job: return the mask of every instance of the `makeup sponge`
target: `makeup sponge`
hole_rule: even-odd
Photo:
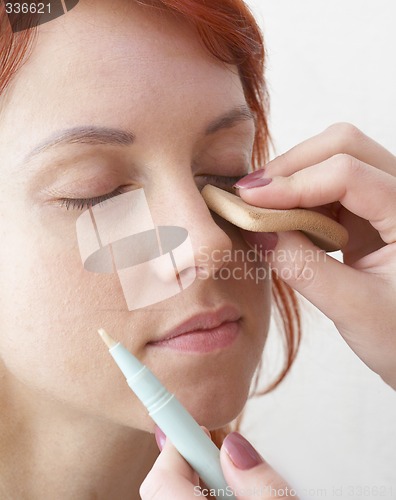
[[[296,230],[300,230],[316,245],[327,252],[339,250],[347,244],[348,238],[348,232],[342,225],[330,218],[320,213],[310,210],[300,208],[284,210],[262,208],[247,204],[240,197],[222,189],[208,184],[202,189],[201,193],[209,209],[231,223],[243,229],[255,232],[278,232]]]

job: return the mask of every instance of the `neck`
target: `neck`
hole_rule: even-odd
[[[52,401],[46,400],[43,396],[27,397],[27,389],[21,385],[17,391],[14,384],[12,393],[4,394],[4,384],[1,388],[0,409],[0,497],[42,500],[57,498],[64,500],[90,500],[94,498],[98,500],[139,498],[139,488],[158,455],[158,450],[153,435],[139,430],[123,426],[102,419],[79,414]]]

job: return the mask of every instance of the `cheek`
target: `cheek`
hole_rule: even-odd
[[[45,325],[51,325],[51,330],[65,324],[68,329],[72,326],[72,322],[92,318],[99,308],[102,310],[109,309],[111,301],[113,310],[123,305],[115,300],[109,301],[117,294],[109,293],[110,289],[114,292],[117,281],[113,275],[95,275],[84,270],[80,258],[78,249],[74,243],[51,237],[44,228],[37,227],[29,228],[25,226],[20,230],[10,230],[6,245],[0,250],[1,264],[1,280],[4,288],[7,292],[2,299],[1,307],[2,317],[15,315],[16,326],[20,326],[43,328],[43,336],[46,330]],[[54,323],[63,318],[64,322]],[[93,310],[92,304],[97,305]]]
[[[236,362],[235,367],[244,382],[250,381],[261,359],[265,343],[267,339],[271,317],[272,299],[272,286],[271,271],[269,265],[247,245],[238,229],[234,227],[232,233],[233,249],[236,256],[231,267],[236,276],[231,285],[239,303],[242,307],[244,318],[244,326],[246,333],[246,342],[241,346],[240,355]]]
[[[230,226],[227,231],[233,243],[231,263],[226,263],[225,267],[229,269],[228,274],[233,278],[228,282],[237,295],[238,301],[242,303],[245,309],[245,313],[249,324],[249,328],[257,331],[268,330],[271,311],[271,291],[272,287],[271,272],[268,263],[250,247],[245,242],[239,229],[234,226]],[[266,332],[264,337],[260,336],[263,343],[266,337]]]
[[[114,309],[125,307],[123,302],[117,300],[117,279],[111,275],[101,276],[86,272],[82,266],[78,250],[74,244],[49,234],[45,227],[33,223],[29,224],[8,224],[7,237],[7,245],[2,246],[0,252],[2,297],[0,303],[0,331],[7,333],[0,336],[0,351],[5,364],[14,371],[23,371],[25,377],[31,377],[33,373],[43,381],[51,375],[57,379],[68,374],[75,376],[90,372],[92,359],[97,359],[96,353],[92,357],[92,351],[102,352],[103,348],[98,339],[96,329],[102,325],[108,325],[110,316],[114,317]]]
[[[125,310],[125,303],[117,300],[117,279],[111,275],[101,276],[86,272],[82,267],[78,250],[71,245],[61,245],[58,240],[46,235],[45,229],[27,232],[27,226],[17,230],[9,227],[7,246],[3,246],[0,251],[2,296],[0,304],[0,355],[5,367],[14,379],[21,382],[42,399],[49,398],[50,402],[66,403],[68,407],[119,420],[128,425],[135,424],[149,429],[150,422],[144,409],[135,399],[97,334],[97,327],[104,326],[115,332],[119,329],[117,323],[122,325],[123,317],[118,311]],[[113,401],[121,401],[115,411]]]

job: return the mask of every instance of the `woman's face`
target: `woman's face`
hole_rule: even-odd
[[[241,250],[248,251],[238,229],[210,213],[199,191],[206,182],[227,187],[231,183],[206,176],[242,176],[249,168],[254,137],[254,121],[236,111],[247,105],[236,69],[219,62],[206,51],[190,27],[179,20],[129,2],[81,2],[70,13],[39,28],[39,36],[31,56],[17,74],[1,103],[0,128],[0,219],[0,273],[2,293],[0,304],[0,351],[5,369],[35,397],[44,398],[62,407],[145,430],[152,429],[153,424],[124,381],[96,332],[102,326],[147,364],[203,425],[213,429],[233,419],[244,405],[253,373],[260,359],[267,332],[270,306],[268,279],[257,280],[254,273],[264,263],[243,261]],[[76,237],[76,221],[82,210],[65,200],[93,198],[118,190],[127,191],[143,187],[156,225],[182,226],[188,230],[192,242],[198,277],[186,291],[153,305],[129,312],[116,275],[91,273],[83,269]],[[214,311],[231,304],[241,312],[240,332],[230,346],[204,353],[186,352],[148,344],[170,329],[200,312]],[[64,141],[37,149],[38,145],[59,135],[62,131],[81,127],[117,129],[134,134],[134,142],[102,139],[91,132],[90,139]],[[226,267],[239,273],[218,273]],[[216,121],[218,126],[207,129]]]

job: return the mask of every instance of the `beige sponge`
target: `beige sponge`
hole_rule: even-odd
[[[276,232],[296,230],[300,230],[316,245],[327,252],[335,251],[344,247],[348,241],[348,232],[342,225],[330,218],[320,213],[302,208],[283,210],[262,208],[247,204],[240,197],[222,189],[208,184],[203,188],[201,193],[209,209],[231,223],[243,229],[255,232]]]

